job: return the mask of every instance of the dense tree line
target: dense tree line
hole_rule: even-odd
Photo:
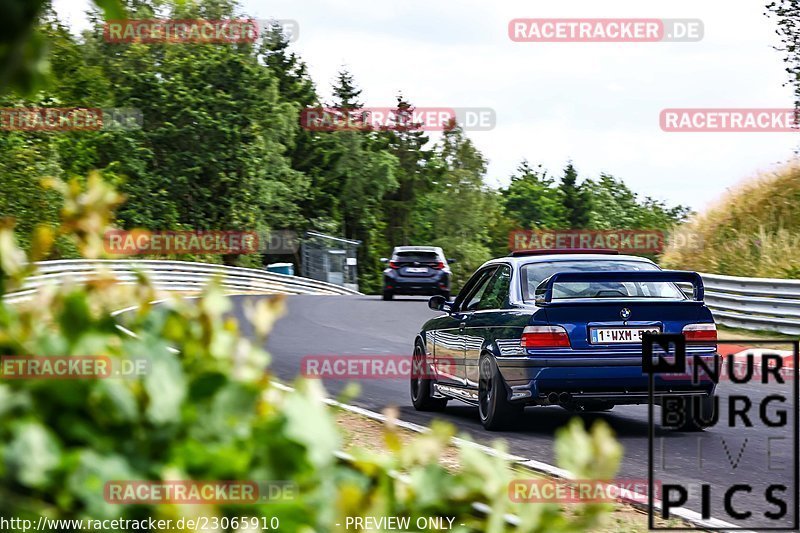
[[[50,82],[45,89],[22,95],[6,93],[0,106],[78,106],[141,109],[144,124],[139,129],[55,132],[3,131],[0,136],[0,180],[4,193],[0,199],[0,216],[15,216],[22,241],[38,222],[56,221],[58,198],[38,185],[39,176],[83,177],[96,168],[128,198],[116,220],[121,228],[263,230],[274,229],[313,230],[362,241],[359,251],[359,274],[362,291],[376,291],[380,285],[381,259],[397,244],[428,244],[442,246],[448,255],[460,260],[453,266],[457,284],[487,258],[507,253],[508,232],[517,228],[666,228],[685,218],[688,210],[638,196],[613,176],[581,180],[571,162],[558,177],[522,161],[507,187],[497,190],[486,186],[487,161],[462,129],[454,123],[433,142],[429,134],[414,127],[360,131],[310,131],[299,124],[302,109],[326,105],[358,113],[364,108],[361,89],[351,73],[343,69],[333,82],[331,102],[323,102],[306,66],[276,26],[256,44],[111,44],[103,38],[103,19],[93,19],[93,29],[75,38],[50,10],[43,15],[38,32],[50,44]],[[239,16],[235,4],[222,0],[168,4],[139,0],[125,5],[134,18],[219,19]],[[397,114],[412,113],[415,106],[408,96],[399,92],[395,105]],[[276,257],[224,257],[227,262],[255,265]],[[64,258],[76,253],[64,243],[53,252]]]

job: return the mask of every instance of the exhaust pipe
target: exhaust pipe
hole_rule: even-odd
[[[547,395],[547,400],[549,404],[554,405],[558,403],[559,397],[558,393],[554,392],[552,392]]]
[[[563,392],[558,395],[558,402],[563,405],[570,404],[572,401],[571,394],[567,392]]]

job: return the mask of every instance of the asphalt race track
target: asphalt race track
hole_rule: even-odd
[[[687,433],[655,428],[656,477],[665,482],[678,482],[684,485],[711,484],[711,511],[712,517],[755,529],[790,525],[797,491],[792,465],[793,410],[791,385],[736,385],[721,383],[718,389],[723,411],[720,423],[702,433]],[[267,346],[272,355],[272,371],[288,382],[299,376],[301,359],[308,355],[401,355],[410,355],[414,337],[424,321],[436,313],[427,308],[426,298],[401,298],[387,302],[371,296],[289,296],[288,314],[276,324]],[[488,444],[499,437],[507,440],[511,453],[555,465],[552,447],[555,429],[565,425],[574,414],[557,407],[531,407],[526,410],[515,431],[490,433],[483,429],[478,419],[477,409],[453,400],[443,413],[418,413],[410,404],[408,380],[390,379],[361,380],[361,394],[354,404],[378,412],[391,405],[398,407],[402,420],[428,425],[434,417],[453,423],[477,441]],[[616,406],[612,412],[581,415],[588,423],[599,418],[608,422],[625,448],[624,460],[618,478],[646,481],[648,473],[648,418],[646,406]],[[760,398],[775,392],[785,393],[790,403],[783,406],[788,412],[789,426],[768,430],[757,420]],[[727,395],[735,387],[738,394],[746,392],[753,402],[751,413],[755,428],[727,427]],[[771,483],[783,483],[787,492],[775,494],[786,501],[789,513],[784,521],[773,522],[764,518],[763,513],[779,509],[765,499],[764,488]],[[735,482],[752,485],[752,493],[738,492],[732,500],[735,509],[754,513],[749,521],[736,521],[724,512],[723,491]],[[341,392],[347,382],[339,380],[326,380],[324,385],[332,397]],[[698,489],[691,492],[688,507],[699,512],[701,508]],[[241,301],[249,296],[235,297],[235,314],[241,319]],[[655,407],[656,420],[660,419],[660,408]],[[784,438],[768,440],[767,436]]]

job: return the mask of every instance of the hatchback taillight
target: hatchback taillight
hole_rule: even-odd
[[[398,263],[394,261],[389,261],[389,262],[388,266],[393,269],[398,269],[399,267]]]
[[[687,341],[717,341],[717,330],[714,323],[699,323],[697,324],[690,324],[685,326],[682,331]]]
[[[523,331],[521,339],[521,346],[525,348],[552,348],[569,347],[571,346],[567,331],[561,326],[527,326]]]
[[[439,261],[435,266],[432,267],[435,269],[439,269],[439,270],[443,269],[445,265],[444,262]]]

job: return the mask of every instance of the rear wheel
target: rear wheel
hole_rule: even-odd
[[[493,358],[485,353],[480,359],[479,368],[479,417],[484,428],[491,431],[505,429],[522,416],[524,405],[511,404],[507,399],[507,392],[505,384]]]
[[[382,299],[385,300],[391,300],[393,299],[393,295],[392,291],[384,289],[382,295]]]
[[[410,381],[410,389],[413,406],[419,411],[437,411],[443,409],[448,402],[448,398],[435,398],[432,396],[433,388],[433,384],[432,380],[425,377],[429,372],[424,348],[420,344],[416,344],[412,361],[412,375]]]

